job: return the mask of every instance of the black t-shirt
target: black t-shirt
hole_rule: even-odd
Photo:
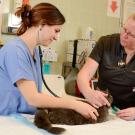
[[[118,34],[112,34],[114,35],[109,35],[101,37],[97,43],[95,47],[90,55],[90,57],[99,63],[99,74],[98,87],[103,90],[109,89],[107,90],[109,90],[113,97],[113,104],[120,108],[121,109],[129,107],[134,107],[135,105],[135,55],[129,62],[129,63],[123,66],[119,66],[119,62],[121,61],[125,62],[126,56],[126,54],[123,47],[121,46],[120,41],[120,35]]]

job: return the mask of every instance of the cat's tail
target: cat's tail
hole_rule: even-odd
[[[56,127],[51,127],[46,130],[49,132],[55,134],[60,134],[64,132],[66,130],[64,128]]]
[[[57,127],[53,127],[48,117],[48,115],[46,111],[42,109],[43,110],[38,110],[36,114],[35,113],[34,124],[39,128],[44,129],[51,133],[56,134],[60,134],[64,132],[66,130],[63,128]]]

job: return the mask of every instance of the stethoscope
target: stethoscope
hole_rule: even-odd
[[[40,45],[38,48],[39,48],[39,53],[40,59],[41,71],[41,75],[44,86],[47,88],[48,92],[51,92],[49,93],[56,97],[60,97],[52,91],[49,87],[46,82],[43,74],[43,70],[42,65],[43,65],[42,60],[43,55],[42,52]]]
[[[60,97],[52,91],[49,87],[46,82],[43,74],[43,71],[42,64],[43,66],[42,59],[43,56],[42,51],[40,46],[38,47],[39,49],[40,62],[41,68],[41,75],[44,86],[47,88],[48,92],[51,92],[49,93],[56,97]],[[119,60],[118,58],[118,63],[117,63],[119,68],[124,68],[126,64],[124,58],[125,60],[124,55],[124,53],[122,49],[121,48],[119,55],[118,54]]]

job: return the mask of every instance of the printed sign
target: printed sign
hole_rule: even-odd
[[[29,0],[23,0],[23,4],[29,4]]]
[[[107,11],[107,16],[113,17],[120,18],[120,10],[121,0],[108,0]]]

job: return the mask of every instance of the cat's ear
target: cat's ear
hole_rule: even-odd
[[[96,90],[101,91],[107,94],[109,93],[109,90],[107,89],[101,89],[98,87],[96,87]]]
[[[113,100],[113,98],[109,91],[108,90],[108,94],[107,98],[110,104],[112,104]]]
[[[97,87],[97,90],[101,91],[107,94],[108,94],[107,98],[110,104],[112,104],[113,100],[113,98],[110,93],[108,89],[102,90]]]
[[[113,98],[111,94],[107,88],[105,91],[104,89],[104,93],[108,94],[107,98],[110,104],[112,104],[113,100]]]
[[[108,89],[104,89],[106,90],[102,90],[103,92],[109,95],[110,94]]]

